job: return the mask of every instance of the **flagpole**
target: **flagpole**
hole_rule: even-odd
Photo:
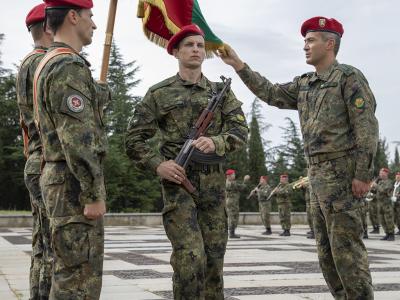
[[[103,52],[103,56],[100,77],[100,81],[105,82],[106,82],[107,75],[109,66],[109,61],[111,49],[113,34],[116,14],[117,4],[118,0],[110,0],[107,25],[106,30],[106,34]]]

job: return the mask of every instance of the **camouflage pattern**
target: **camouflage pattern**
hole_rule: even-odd
[[[162,212],[164,227],[173,248],[171,263],[174,270],[173,283],[174,299],[223,299],[223,261],[227,240],[227,219],[224,194],[225,184],[221,165],[200,165],[194,164],[187,169],[187,176],[197,189],[196,194],[190,195],[179,186],[163,181],[163,190],[164,207]],[[182,80],[177,74],[150,88],[144,98],[137,106],[129,123],[126,140],[126,150],[128,155],[140,168],[153,170],[156,174],[156,168],[162,161],[175,158],[183,144],[190,128],[206,106],[211,92],[219,88],[217,84],[211,82],[204,76],[195,84]],[[230,90],[215,114],[215,120],[206,135],[212,139],[216,147],[216,154],[222,156],[243,146],[247,140],[248,131],[246,121],[240,103]],[[157,133],[161,136],[160,152],[155,152],[146,141]]]
[[[356,178],[364,182],[370,182],[373,172],[372,168],[378,140],[378,123],[375,117],[376,101],[362,72],[352,66],[339,64],[336,60],[329,69],[321,75],[314,72],[304,74],[285,84],[273,84],[259,74],[253,71],[246,65],[238,74],[251,91],[265,102],[278,108],[298,110],[303,138],[306,157],[310,165],[309,175],[311,194],[311,206],[320,264],[323,274],[333,296],[337,299],[374,299],[366,249],[362,241],[361,202],[352,195],[352,180]]]
[[[291,226],[291,211],[292,203],[291,205],[290,195],[292,191],[292,186],[288,183],[279,183],[272,193],[272,197],[270,198],[275,198],[277,202],[278,206],[278,210],[281,226],[283,230],[290,230]]]
[[[50,235],[49,222],[46,211],[45,205],[43,201],[39,184],[40,174],[40,167],[41,145],[40,137],[34,122],[33,105],[33,76],[37,66],[43,57],[44,53],[31,53],[22,62],[18,72],[16,86],[17,99],[18,107],[20,112],[21,122],[26,129],[26,133],[28,138],[27,151],[27,159],[24,170],[24,176],[25,184],[29,192],[33,219],[32,238],[32,250],[30,272],[30,299],[47,299],[51,285],[52,257],[50,242]],[[34,50],[44,50],[46,49],[38,47]]]
[[[226,195],[226,203],[228,218],[228,225],[229,229],[236,229],[237,225],[238,225],[239,215],[240,210],[239,203],[240,195],[246,187],[247,185],[243,183],[237,182],[237,180],[226,180],[226,189],[225,187]]]
[[[363,204],[362,211],[362,217],[361,222],[362,220],[362,225],[364,233],[364,236],[368,236],[368,224],[367,220],[368,206],[368,202],[367,202],[364,197],[362,200]]]
[[[385,233],[388,234],[394,234],[394,217],[393,204],[391,200],[393,189],[393,182],[389,179],[381,179],[377,185],[376,190],[376,197],[378,201],[378,205],[380,220]]]
[[[368,208],[369,218],[373,228],[379,228],[380,225],[379,216],[378,201],[376,197],[376,191],[375,193],[371,191],[372,200],[368,202]]]
[[[304,196],[306,205],[307,221],[309,225],[311,231],[314,231],[312,217],[311,211],[310,194],[310,189],[308,184],[304,189]]]
[[[394,186],[394,190],[393,194],[397,199],[395,203],[394,204],[394,221],[400,233],[400,185],[396,186],[398,187]]]
[[[262,221],[266,229],[270,229],[271,227],[270,215],[271,209],[271,202],[268,198],[272,190],[271,186],[267,184],[263,185],[261,183],[257,189],[257,196],[259,204],[259,209]]]
[[[38,97],[38,117],[43,145],[43,155],[45,163],[40,182],[50,222],[52,247],[54,251],[54,269],[50,299],[99,299],[102,282],[104,235],[103,219],[89,220],[83,215],[84,205],[100,200],[106,200],[103,172],[103,163],[106,152],[106,138],[103,120],[103,109],[110,98],[109,89],[104,85],[100,85],[94,82],[87,62],[77,54],[64,54],[55,57],[45,65],[37,81]],[[67,44],[54,43],[49,52],[58,47],[69,47]]]

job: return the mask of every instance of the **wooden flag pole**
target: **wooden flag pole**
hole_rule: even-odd
[[[118,0],[110,0],[107,25],[106,30],[106,34],[104,46],[102,63],[100,77],[100,81],[105,82],[106,82],[107,75],[109,66],[109,61],[111,49],[113,35],[115,20],[117,5]]]

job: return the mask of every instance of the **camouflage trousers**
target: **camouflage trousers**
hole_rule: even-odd
[[[355,162],[354,157],[349,155],[337,159],[310,165],[308,174],[310,179],[311,193],[311,207],[320,266],[326,282],[335,299],[360,299],[367,300],[374,299],[372,281],[369,266],[367,251],[362,239],[363,229],[361,221],[362,217],[363,203],[361,199],[354,198],[352,194],[352,182],[355,172]]]
[[[368,202],[364,200],[363,199],[364,206],[362,208],[362,225],[364,232],[367,232],[368,228],[367,216],[368,210]]]
[[[305,197],[306,202],[306,206],[307,220],[309,226],[311,231],[315,230],[313,228],[313,224],[311,210],[310,197]]]
[[[40,175],[36,174],[28,174],[25,172],[24,177],[26,186],[29,191],[33,218],[32,237],[32,250],[30,272],[30,300],[43,300],[48,299],[51,285],[52,261],[52,253],[50,243],[50,228],[45,206],[43,202],[39,183]]]
[[[371,222],[371,223],[374,228],[380,225],[379,218],[378,202],[376,198],[375,198],[369,202],[368,205],[369,218]]]
[[[394,211],[393,204],[390,198],[385,198],[383,199],[378,199],[378,204],[380,219],[382,226],[384,230],[385,234],[394,234]]]
[[[50,221],[52,246],[54,254],[54,260],[52,284],[50,295],[50,300],[99,300],[102,284],[103,256],[104,252],[104,230],[103,219],[90,220],[83,216],[84,206],[79,203],[80,185],[71,172],[65,162],[47,162],[43,170],[41,178],[41,187]]]
[[[227,220],[224,191],[225,187],[225,179],[223,173],[217,172],[207,172],[203,173],[188,170],[187,174],[189,179],[197,190],[194,195],[190,195],[181,187],[163,180],[162,189],[164,207],[162,211],[164,227],[173,249],[170,261],[174,272],[173,277],[173,292],[175,300],[223,300],[223,264],[227,241]]]
[[[239,209],[239,195],[231,197],[227,197],[226,201],[226,205],[228,217],[228,225],[229,229],[236,229],[236,228],[238,224],[240,207]]]
[[[271,201],[259,201],[259,209],[263,225],[264,225],[266,229],[271,228],[270,216],[271,208]]]
[[[291,228],[291,203],[287,202],[282,202],[284,203],[278,203],[278,210],[280,221],[281,226],[283,230],[290,230]]]
[[[400,231],[400,200],[397,200],[394,204],[394,218],[395,224]]]

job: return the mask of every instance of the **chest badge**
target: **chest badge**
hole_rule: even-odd
[[[72,111],[72,112],[79,113],[83,111],[85,105],[83,99],[78,95],[72,95],[67,98],[67,105],[68,109]]]

